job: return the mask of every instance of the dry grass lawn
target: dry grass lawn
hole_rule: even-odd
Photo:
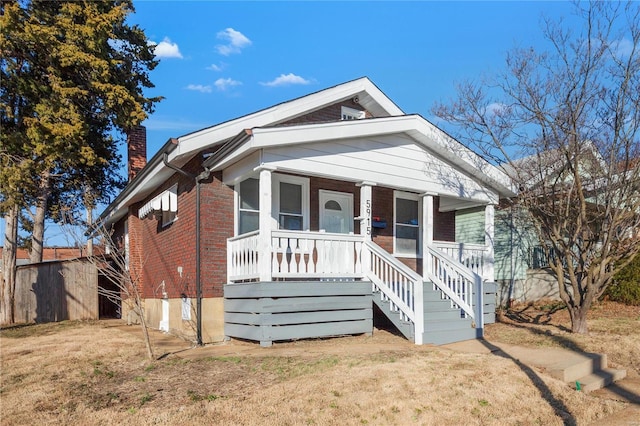
[[[224,355],[192,356],[198,349],[172,354],[154,362],[145,362],[143,345],[137,333],[124,331],[120,325],[111,321],[33,325],[3,330],[0,334],[1,353],[0,416],[2,425],[51,424],[100,425],[125,424],[152,425],[174,424],[267,425],[400,425],[423,424],[428,425],[459,424],[472,425],[587,424],[599,421],[624,408],[626,404],[579,392],[539,371],[525,371],[512,361],[492,354],[467,354],[430,346],[418,347],[385,331],[376,331],[372,337],[361,336],[283,343],[267,349],[245,342],[233,342],[224,348]],[[562,329],[568,325],[563,310],[550,306],[522,306],[503,316],[504,323],[488,326],[487,336],[491,341],[535,346],[556,345],[608,353],[613,364],[626,366],[632,374],[640,374],[640,310],[612,304],[601,305],[594,310],[590,336],[573,336]]]

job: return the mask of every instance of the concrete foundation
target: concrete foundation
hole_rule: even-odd
[[[167,327],[169,333],[191,341],[196,341],[196,335],[197,326],[196,317],[196,299],[189,299],[175,298],[173,299],[166,299],[169,305],[168,314],[168,319],[163,316],[162,299],[145,299],[145,313],[147,321],[150,327],[154,329],[161,329],[161,325]],[[202,337],[203,343],[212,343],[224,341],[224,321],[223,298],[206,298],[202,300],[202,311],[203,315],[202,326]]]
[[[552,299],[559,300],[558,286],[556,278],[550,269],[547,268],[543,269],[531,269],[527,271],[526,280],[515,280],[512,286],[509,281],[504,280],[498,282],[498,288],[497,301],[500,306],[506,305],[509,300],[520,302],[533,301],[543,299]]]

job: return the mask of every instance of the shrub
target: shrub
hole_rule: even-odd
[[[604,296],[610,300],[630,305],[640,305],[640,255],[636,255],[632,262],[630,263],[615,274],[612,284],[606,289]]]

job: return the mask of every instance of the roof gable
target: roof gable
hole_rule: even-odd
[[[276,126],[299,121],[306,115],[332,106],[350,103],[357,104],[374,117],[402,116],[403,111],[365,76],[354,80],[275,105],[265,109],[194,132],[169,141],[152,158],[136,177],[102,213],[101,218],[110,218],[116,220],[124,215],[126,206],[143,200],[161,183],[173,175],[174,170],[166,165],[165,161],[176,167],[181,167],[201,152],[219,146],[228,141],[238,137],[245,129]]]

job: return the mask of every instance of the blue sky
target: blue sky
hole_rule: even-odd
[[[170,137],[177,137],[294,98],[366,75],[406,113],[417,113],[431,120],[430,109],[436,101],[452,99],[457,81],[502,70],[506,52],[514,47],[540,46],[542,42],[540,19],[543,14],[555,18],[571,16],[573,9],[569,2],[479,2],[448,2],[414,1],[409,2],[363,1],[342,2],[326,1],[275,2],[165,1],[133,1],[136,11],[129,20],[144,29],[148,38],[156,44],[156,54],[161,63],[149,76],[156,87],[147,93],[151,96],[163,96],[154,113],[144,123],[148,132],[148,157],[152,156]],[[66,245],[66,238],[56,226],[49,225],[45,237],[47,245]],[[0,223],[0,235],[4,235],[4,223]]]

